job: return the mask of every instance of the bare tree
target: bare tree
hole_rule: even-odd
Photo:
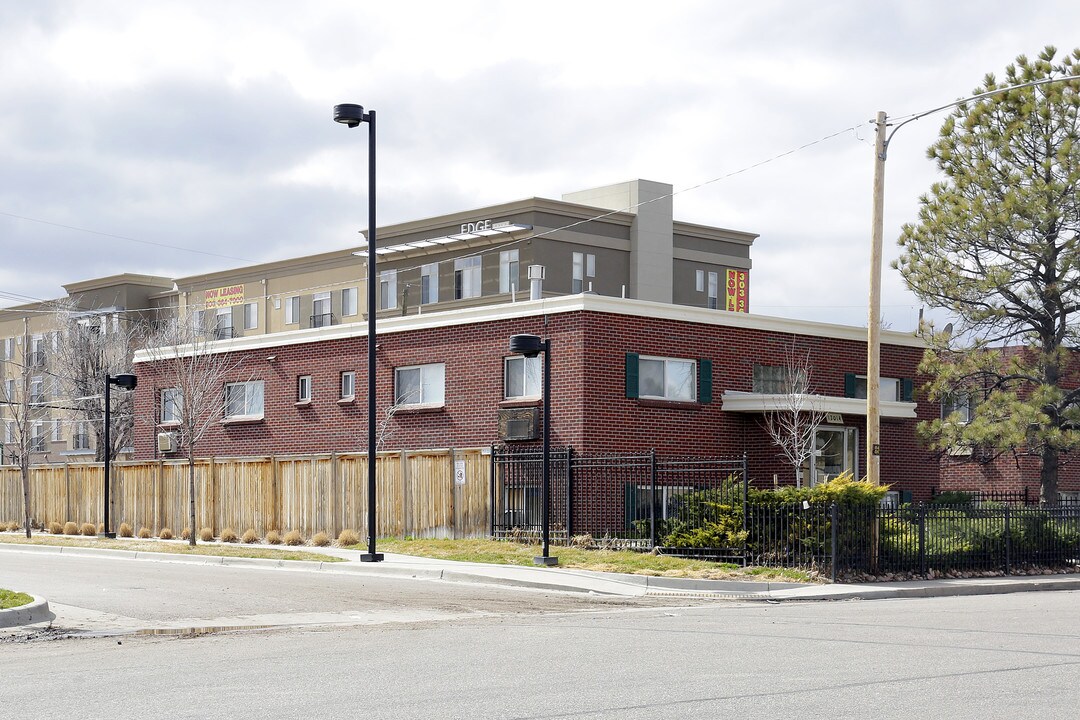
[[[795,469],[796,486],[802,486],[802,469],[813,457],[816,431],[826,417],[820,408],[820,396],[812,394],[812,367],[809,361],[809,353],[799,354],[794,347],[787,355],[774,393],[776,401],[767,407],[764,416],[764,425],[773,442],[781,449],[780,455]]]
[[[24,524],[26,537],[30,539],[32,532],[31,499],[29,475],[30,454],[38,449],[45,436],[35,433],[35,428],[42,427],[35,422],[40,414],[40,410],[31,400],[31,376],[37,361],[32,357],[28,321],[24,318],[24,331],[20,342],[22,351],[7,357],[7,361],[16,371],[13,377],[5,377],[0,385],[0,398],[6,407],[9,418],[4,429],[6,445],[11,448],[9,452],[19,466],[24,502]]]
[[[229,394],[225,385],[230,382],[242,383],[245,379],[240,377],[244,358],[220,346],[229,341],[218,341],[202,327],[202,312],[179,308],[176,317],[159,324],[149,338],[144,353],[149,364],[144,374],[155,383],[155,395],[161,398],[155,405],[164,414],[159,420],[174,427],[178,447],[185,448],[189,466],[189,499],[190,545],[195,546],[197,533],[196,518],[195,452],[198,442],[212,425],[221,421],[224,416],[236,414],[230,404],[245,401]],[[261,408],[261,393],[257,399]]]
[[[134,395],[129,392],[111,393],[109,447],[105,448],[104,415],[104,387],[108,376],[131,371],[133,351],[145,340],[145,330],[142,324],[130,318],[80,309],[74,299],[66,298],[51,304],[57,321],[58,337],[50,357],[50,368],[54,376],[59,380],[65,396],[64,407],[70,418],[81,422],[94,433],[96,461],[114,460],[122,448],[131,447],[134,431]]]

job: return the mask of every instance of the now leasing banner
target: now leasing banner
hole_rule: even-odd
[[[234,306],[244,303],[245,295],[245,287],[243,284],[204,290],[204,307],[208,309]]]
[[[736,312],[748,313],[748,271],[728,269],[726,273],[726,310]]]

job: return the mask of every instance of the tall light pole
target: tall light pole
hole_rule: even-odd
[[[334,121],[353,128],[364,122],[368,124],[369,133],[368,170],[368,232],[367,253],[368,275],[367,283],[368,355],[368,438],[367,464],[368,476],[367,501],[368,552],[361,555],[361,562],[378,562],[383,560],[383,554],[376,552],[376,314],[377,307],[376,298],[377,277],[376,270],[376,113],[372,109],[365,113],[362,106],[354,104],[339,104],[334,107]]]
[[[534,558],[534,564],[548,566],[558,565],[558,558],[550,556],[550,514],[549,509],[550,487],[550,438],[551,416],[550,385],[550,358],[551,342],[534,335],[521,335],[511,336],[509,344],[510,352],[523,355],[527,358],[533,358],[543,351],[544,356],[543,379],[543,423],[541,496],[542,556]]]
[[[876,133],[873,191],[872,236],[868,324],[867,369],[866,383],[867,387],[867,480],[876,485],[880,483],[880,360],[881,278],[885,166],[889,145],[896,132],[905,125],[926,116],[974,100],[997,95],[1013,90],[1078,79],[1080,74],[1060,77],[1043,79],[996,89],[974,95],[910,116],[897,124],[888,133],[888,115],[883,111],[878,111],[875,121]]]
[[[114,385],[129,391],[134,389],[137,385],[137,377],[133,374],[120,374],[112,376],[106,373],[105,378],[104,405],[104,430],[103,434],[104,452],[104,479],[103,483],[104,499],[104,523],[103,536],[107,538],[115,538],[115,533],[111,531],[111,524],[112,507],[114,502],[110,479],[111,457],[111,400],[110,387]]]

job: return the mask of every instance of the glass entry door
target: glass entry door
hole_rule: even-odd
[[[857,453],[857,428],[833,427],[819,427],[815,433],[814,452],[811,471],[810,484],[814,485],[829,480],[846,471],[850,471],[854,477],[858,480]]]

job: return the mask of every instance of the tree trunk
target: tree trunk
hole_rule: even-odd
[[[189,546],[195,546],[197,530],[196,521],[196,511],[195,492],[196,488],[195,479],[195,465],[193,448],[189,448],[188,458],[189,462],[189,519],[191,531],[189,541]]]
[[[1060,461],[1058,448],[1047,446],[1043,448],[1042,459],[1042,464],[1040,476],[1041,484],[1041,502],[1045,505],[1054,506],[1058,505],[1058,478]]]
[[[29,472],[29,466],[25,451],[20,461],[20,465],[22,482],[24,499],[24,517],[25,535],[27,539],[30,539],[32,534],[31,525],[30,481]]]

